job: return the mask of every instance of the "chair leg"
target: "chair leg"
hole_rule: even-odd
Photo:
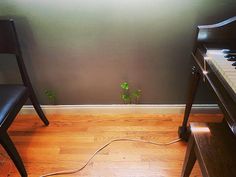
[[[34,92],[32,88],[30,90],[30,94],[29,96],[32,103],[34,107],[40,118],[44,123],[45,125],[49,125],[49,122],[46,117],[42,110],[40,105]]]
[[[26,177],[28,176],[23,163],[20,156],[17,151],[14,145],[9,136],[6,132],[1,132],[0,141],[0,142],[10,157],[13,161],[15,165],[22,177]]]
[[[187,149],[184,162],[182,172],[181,177],[189,177],[191,173],[193,167],[196,161],[196,155],[194,149],[194,147],[195,145],[193,136],[191,135],[190,139],[188,143]]]

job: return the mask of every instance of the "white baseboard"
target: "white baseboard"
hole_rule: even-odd
[[[185,104],[150,104],[126,105],[116,104],[114,105],[42,105],[42,108],[46,115],[47,114],[180,114],[184,113],[185,108]],[[192,113],[201,114],[211,114],[220,113],[219,107],[215,104],[194,104],[192,109]],[[32,105],[25,105],[20,112],[20,114],[33,114],[36,112],[35,111]]]

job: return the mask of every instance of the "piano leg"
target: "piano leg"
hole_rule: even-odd
[[[183,125],[179,127],[178,132],[180,138],[186,141],[188,140],[190,133],[188,125],[188,121],[192,106],[197,90],[199,83],[199,79],[200,81],[201,74],[197,71],[195,66],[192,67],[192,72],[191,76],[189,89],[188,94],[187,102],[186,104],[184,116],[182,124]]]

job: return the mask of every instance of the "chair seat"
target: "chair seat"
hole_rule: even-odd
[[[2,125],[4,121],[7,116],[8,113],[18,104],[21,99],[25,99],[28,95],[27,88],[21,85],[0,85],[0,125]]]

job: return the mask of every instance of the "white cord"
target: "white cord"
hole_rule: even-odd
[[[111,140],[107,143],[95,151],[93,154],[86,162],[81,168],[72,170],[59,171],[46,174],[39,176],[42,177],[46,177],[51,176],[58,175],[73,174],[78,172],[84,169],[95,156],[102,150],[106,147],[110,145],[111,143],[119,141],[130,141],[146,143],[160,146],[165,146],[173,144],[180,141],[182,139],[176,139],[167,143],[158,143],[150,141],[143,140],[137,139],[121,138],[116,138],[118,139],[113,139]]]

